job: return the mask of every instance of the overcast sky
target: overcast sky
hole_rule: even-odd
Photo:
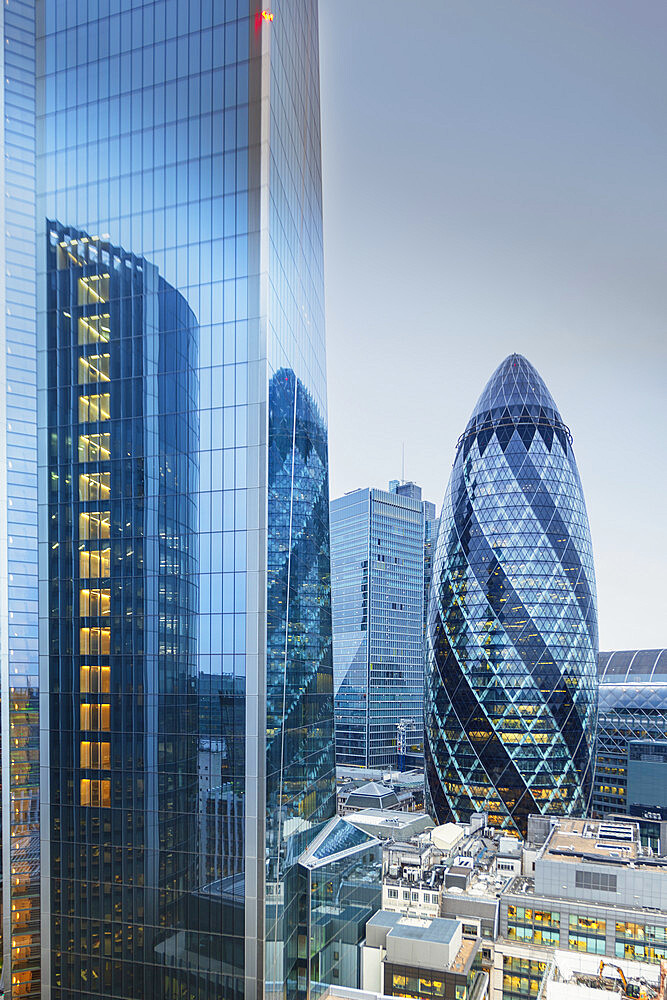
[[[591,524],[597,571],[601,649],[667,646],[667,58],[667,4],[662,0],[320,0],[321,64],[331,486],[333,497],[359,486],[382,486],[401,473],[401,449],[405,442],[405,472],[440,509],[459,436],[488,377],[507,353],[522,352],[540,371],[572,433]]]

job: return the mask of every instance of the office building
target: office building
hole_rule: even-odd
[[[526,841],[486,826],[483,814],[467,825],[449,824],[413,835],[397,830],[394,840],[384,841],[382,910],[413,919],[428,921],[436,917],[461,921],[463,938],[481,941],[478,966],[490,973],[492,1000],[525,1000],[538,994],[542,980],[559,950],[609,963],[632,962],[656,968],[667,959],[667,911],[664,905],[667,889],[667,858],[660,858],[641,842],[639,824],[633,821],[603,821],[530,815]]]
[[[629,813],[628,784],[628,752],[631,741],[658,742],[667,739],[667,649],[602,652],[599,655],[599,702],[596,767],[592,808],[597,816]]]
[[[3,109],[0,138],[3,173],[0,287],[0,335],[2,432],[0,436],[0,782],[2,789],[2,967],[0,990],[5,996],[38,997],[40,992],[39,757],[37,469],[37,401],[35,248],[35,48],[33,3],[18,1],[3,5],[0,15],[3,41]]]
[[[363,989],[387,996],[405,996],[427,1000],[436,997],[446,1000],[487,1000],[489,977],[476,966],[481,941],[463,936],[461,922],[453,919],[433,918],[410,918],[381,909],[367,924],[363,958],[364,968]]]
[[[529,813],[585,814],[590,804],[596,719],[598,634],[594,569],[588,520],[570,435],[543,380],[524,357],[514,354],[501,363],[488,382],[459,441],[442,512],[432,579],[427,648],[425,719],[425,764],[428,807],[439,822],[468,819],[474,811],[487,811],[490,824],[524,833]]]
[[[376,768],[391,768],[419,756],[423,746],[423,694],[424,670],[423,621],[424,584],[424,505],[418,485],[391,483],[390,490],[359,489],[334,500],[330,503],[336,752],[337,764]]]
[[[317,4],[312,0],[283,0],[273,12],[242,3],[163,0],[111,6],[45,2],[35,11],[19,3],[5,8],[5,22],[20,7],[37,46],[37,321],[39,356],[39,436],[41,760],[41,987],[52,999],[298,997],[308,992],[306,887],[298,861],[335,812],[320,158]],[[26,944],[14,942],[13,963],[32,962],[24,996],[38,996],[37,908],[25,905]],[[29,820],[19,850],[31,851]]]

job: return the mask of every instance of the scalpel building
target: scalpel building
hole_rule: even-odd
[[[29,856],[36,824],[19,845],[25,856],[25,939],[11,960],[29,962],[20,996],[37,997],[41,987],[52,999],[304,997],[308,989],[307,909],[298,860],[335,812],[317,16],[316,0],[280,0],[271,11],[244,0],[155,0],[109,5],[43,2],[25,9],[25,35],[37,34],[37,317],[39,364],[39,435],[41,766],[41,929]]]
[[[598,636],[595,582],[589,526],[570,435],[543,380],[524,357],[512,354],[496,370],[481,396],[459,443],[442,511],[431,586],[426,676],[426,789],[430,810],[439,821],[468,819],[473,811],[487,811],[492,824],[525,834],[529,813],[585,814],[590,803],[596,718]]]

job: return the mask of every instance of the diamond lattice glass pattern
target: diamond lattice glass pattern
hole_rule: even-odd
[[[529,813],[584,813],[590,801],[597,693],[596,669],[598,638],[594,568],[588,520],[570,436],[542,379],[524,357],[512,355],[501,364],[487,385],[458,444],[457,453],[443,507],[430,602],[426,689],[426,782],[430,808],[440,821],[467,819],[473,811],[488,811],[490,823],[525,833]]]

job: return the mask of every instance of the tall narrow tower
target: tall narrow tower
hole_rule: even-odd
[[[40,996],[39,751],[37,478],[37,368],[35,254],[35,4],[26,0],[1,5],[0,22],[3,39],[1,61],[2,114],[0,120],[0,381],[0,753],[2,800],[2,969],[0,988],[4,995],[35,1000]]]
[[[511,355],[498,367],[483,392],[460,440],[441,515],[430,597],[426,688],[426,791],[431,811],[440,820],[467,820],[473,811],[487,811],[492,824],[525,834],[529,813],[584,814],[590,805],[597,702],[597,610],[592,548],[584,499],[569,432],[539,374],[522,355]]]
[[[40,673],[42,688],[42,978],[53,1000],[164,998],[304,997],[308,989],[307,912],[297,861],[335,811],[317,13],[317,0],[277,0],[271,11],[247,0],[149,0],[111,5],[46,1],[38,5],[37,190],[40,381],[40,572],[45,602],[40,623]]]

